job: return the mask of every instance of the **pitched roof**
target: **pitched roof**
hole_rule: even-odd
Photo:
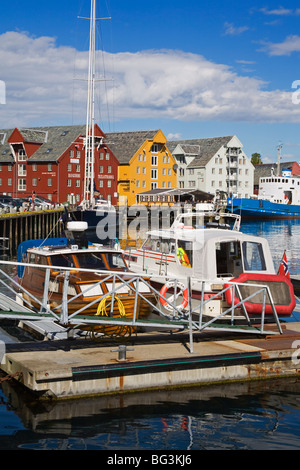
[[[134,131],[122,132],[106,133],[106,137],[105,142],[112,151],[121,164],[128,163],[133,156],[139,149],[147,140],[153,140],[155,136],[159,131],[157,130],[150,130],[146,131]]]
[[[227,144],[234,136],[226,136],[224,137],[219,137],[199,139],[194,139],[175,141],[168,141],[167,145],[172,154],[178,144],[180,144],[184,151],[186,149],[190,151],[192,146],[200,146],[200,152],[195,158],[188,166],[192,167],[199,166],[205,166],[218,151],[222,146]]]
[[[81,134],[85,135],[85,126],[78,125],[76,126],[63,126],[39,127],[28,129],[18,129],[20,133],[23,137],[25,142],[33,142],[42,144],[38,150],[27,160],[30,162],[55,162],[61,155],[72,143]],[[7,163],[14,162],[14,158],[8,140],[14,130],[15,129],[7,129],[5,130],[0,130],[0,162]]]
[[[26,142],[38,142],[42,144],[39,148],[28,160],[28,162],[55,162],[78,137],[80,135],[86,135],[86,125],[73,125],[69,126],[58,126],[38,127],[30,129],[18,129]],[[157,130],[148,130],[144,131],[136,131],[107,133],[104,141],[114,154],[120,163],[128,163],[132,157],[147,140],[152,140],[159,131]],[[0,130],[0,162],[13,162],[14,158],[7,140],[12,133],[14,129]]]
[[[14,158],[12,153],[11,148],[8,142],[8,139],[11,134],[13,130],[14,129],[9,129],[7,130],[0,130],[0,163],[10,163],[14,162]]]
[[[178,144],[180,148],[181,148],[185,155],[192,156],[198,156],[200,153],[200,145],[179,144]],[[175,146],[173,152],[177,147],[178,146]]]
[[[42,127],[37,128],[34,130],[43,131],[47,133],[47,139],[39,148],[28,160],[30,162],[55,162],[78,137],[80,134],[85,135],[85,126],[81,125],[74,125],[72,126],[64,126]]]

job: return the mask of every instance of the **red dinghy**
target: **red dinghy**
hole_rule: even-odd
[[[236,278],[230,280],[230,284],[226,283],[224,287],[228,287],[232,283],[240,283],[239,288],[243,299],[245,299],[257,290],[257,287],[251,285],[260,285],[269,287],[276,311],[279,316],[291,316],[296,304],[293,287],[291,281],[286,276],[275,274],[244,273]],[[249,315],[262,314],[263,306],[263,300],[264,292],[262,291],[261,293],[257,294],[244,303]],[[272,306],[268,297],[266,294],[265,309],[265,314],[268,315],[273,314]],[[232,302],[233,289],[228,289],[225,294],[228,305],[231,306]],[[234,304],[236,305],[240,302],[235,289]]]

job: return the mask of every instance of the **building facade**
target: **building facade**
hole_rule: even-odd
[[[78,204],[83,200],[84,192],[85,164],[85,126],[60,126],[31,129],[19,129],[0,131],[0,192],[15,197],[29,197],[33,194],[45,197],[56,203],[68,202]],[[95,193],[98,197],[106,199],[115,205],[118,200],[117,193],[118,161],[105,142],[106,137],[99,127],[95,124],[95,156],[94,171]]]
[[[235,136],[220,137],[203,139],[196,139],[180,141],[169,141],[168,145],[178,165],[177,176],[177,186],[181,189],[197,189],[212,194],[219,192],[223,192],[229,195],[235,194],[239,197],[247,197],[253,193],[253,189],[254,167],[243,151],[241,141]]]
[[[127,132],[103,133],[96,123],[94,131],[95,139],[94,184],[95,196],[109,200],[113,205],[157,202],[157,190],[164,202],[170,203],[169,190],[174,189],[193,191],[198,190],[205,193],[214,194],[221,191],[231,196],[246,197],[253,194],[254,167],[243,151],[241,141],[235,136],[175,141],[168,141],[161,130]],[[0,193],[8,194],[14,197],[29,197],[34,194],[46,197],[56,203],[70,202],[78,205],[84,198],[85,160],[85,126],[73,126],[59,126],[22,129],[0,130]]]
[[[118,184],[119,204],[136,205],[139,195],[149,190],[176,188],[177,180],[176,174],[177,170],[176,161],[165,143],[168,141],[161,130],[155,130],[153,131],[144,131],[113,133],[107,133],[107,144],[119,161],[118,174]],[[142,198],[139,198],[139,202],[143,202]]]

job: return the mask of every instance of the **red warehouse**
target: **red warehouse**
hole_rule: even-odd
[[[83,200],[85,169],[85,126],[56,126],[27,129],[0,130],[0,193],[5,193],[15,197],[30,197],[33,193],[50,199],[54,202],[70,202],[78,204]],[[119,162],[105,143],[106,136],[96,124],[95,126],[95,159],[94,166],[96,195],[110,201],[113,205],[117,205],[117,183]]]

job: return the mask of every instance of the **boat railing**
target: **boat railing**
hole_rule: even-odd
[[[16,306],[21,303],[27,307],[26,311],[7,311],[0,306],[0,318],[13,318],[38,320],[46,318],[65,326],[78,327],[78,325],[96,325],[103,324],[107,325],[118,324],[123,325],[126,319],[126,325],[134,328],[143,327],[189,330],[190,336],[190,346],[192,350],[193,333],[209,329],[218,330],[234,330],[238,332],[261,334],[275,334],[274,330],[268,332],[265,328],[265,307],[267,303],[271,304],[274,320],[278,328],[278,332],[283,333],[276,310],[269,287],[260,285],[251,284],[252,293],[243,299],[238,283],[227,283],[223,285],[223,289],[206,299],[202,295],[200,301],[192,304],[192,284],[195,280],[191,278],[185,279],[187,283],[188,301],[184,308],[177,304],[180,288],[183,279],[173,279],[173,295],[168,298],[152,286],[151,280],[143,274],[126,272],[106,271],[87,269],[75,269],[79,272],[92,272],[102,276],[99,282],[88,286],[83,293],[85,295],[99,284],[110,282],[111,286],[110,292],[99,296],[69,314],[70,306],[81,294],[70,295],[69,290],[70,273],[75,268],[36,265],[25,263],[18,263],[0,260],[0,265],[21,266],[35,266],[41,269],[45,269],[45,277],[43,297],[40,301],[8,274],[4,269],[0,269],[0,283],[10,291],[10,298],[15,297],[16,301]],[[109,297],[113,306],[114,300],[124,286],[135,293],[135,297],[132,316],[125,319],[112,316],[112,311],[106,316],[88,314],[87,310],[94,305],[98,305],[104,299]],[[50,279],[51,269],[56,269],[64,276],[61,303],[53,308],[49,306],[49,294],[51,295]],[[224,295],[228,289],[232,289],[232,305],[226,305],[215,317],[208,319],[205,313],[205,306]],[[260,325],[252,325],[252,321],[247,311],[246,302],[259,293],[263,293],[262,313],[260,319]],[[138,306],[142,298],[152,307],[154,315],[151,319],[143,319],[138,317]],[[24,292],[38,307],[33,308],[31,302],[24,298]],[[237,323],[236,318],[241,318],[241,313],[245,321],[244,324]],[[202,280],[202,292],[205,292],[205,281]],[[147,292],[154,294],[150,297],[145,294]],[[163,308],[163,303],[169,307],[168,309]]]
[[[185,225],[184,220],[192,219],[196,224],[191,228],[200,228],[196,226],[201,220],[205,218],[217,221],[221,220],[231,220],[231,230],[236,231],[240,231],[241,219],[240,215],[222,211],[218,210],[207,210],[209,211],[204,211],[186,212],[178,214],[173,223],[171,227],[172,230],[175,230],[179,228],[183,229]]]

